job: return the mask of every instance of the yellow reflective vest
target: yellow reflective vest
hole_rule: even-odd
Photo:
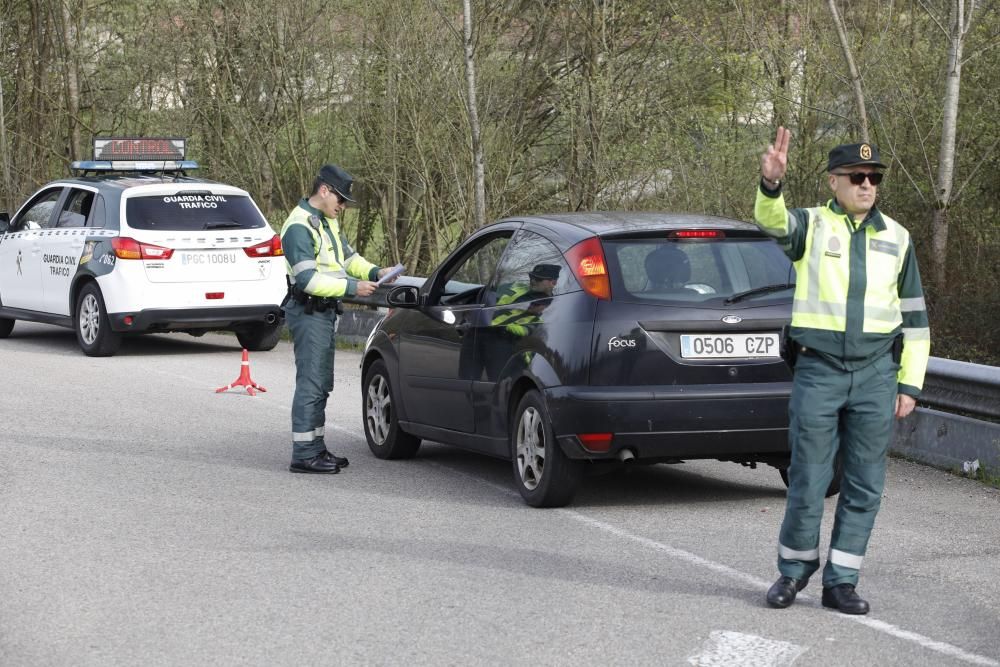
[[[337,298],[356,294],[356,280],[376,280],[379,267],[366,260],[351,247],[341,233],[336,218],[327,218],[304,198],[287,218],[281,230],[281,237],[287,271],[291,281],[302,291],[315,296]]]
[[[769,191],[760,186],[755,203],[755,221],[760,229],[775,239],[795,265],[797,275],[790,335],[800,344],[815,351],[833,364],[846,370],[860,369],[889,350],[897,336],[902,335],[903,348],[898,379],[898,391],[916,397],[921,392],[930,350],[929,325],[916,257],[909,234],[905,228],[873,207],[864,220],[858,223],[833,200],[821,207],[786,209],[781,191]]]

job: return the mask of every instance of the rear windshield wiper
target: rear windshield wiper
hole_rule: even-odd
[[[211,222],[205,222],[204,229],[226,229],[241,228],[244,226],[240,223],[235,221],[223,221]]]
[[[725,300],[724,304],[731,304],[749,297],[767,293],[780,291],[794,288],[796,284],[790,283],[776,284],[759,287],[748,290],[732,295]]]

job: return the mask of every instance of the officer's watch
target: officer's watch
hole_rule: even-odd
[[[781,180],[772,180],[762,175],[761,178],[763,183],[768,189],[772,190],[776,190],[780,188],[781,184]]]

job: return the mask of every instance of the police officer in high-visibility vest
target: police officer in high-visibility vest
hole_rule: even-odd
[[[930,350],[929,325],[915,253],[909,232],[874,206],[884,167],[876,147],[867,143],[838,146],[829,152],[827,180],[833,196],[823,207],[786,209],[781,184],[786,171],[790,131],[779,126],[775,140],[761,158],[761,182],[756,195],[755,218],[757,225],[776,240],[794,263],[797,273],[790,333],[796,353],[793,389],[789,407],[791,459],[786,509],[777,544],[780,577],[765,595],[770,607],[787,608],[820,566],[819,535],[825,493],[834,473],[834,458],[840,451],[843,474],[826,563],[822,573],[822,605],[849,614],[867,614],[870,605],[855,590],[884,485],[893,419],[909,415],[921,390]]]
[[[556,264],[537,264],[528,273],[529,282],[525,283],[521,281],[501,286],[499,290],[496,305],[503,305],[540,298],[551,297],[560,275],[561,267]]]
[[[509,332],[516,336],[525,336],[528,332],[528,326],[540,322],[542,312],[551,304],[551,298],[559,277],[561,266],[554,264],[536,264],[528,274],[529,280],[527,284],[523,282],[517,282],[500,287],[496,304],[500,306],[517,303],[526,303],[524,308],[502,310],[493,317],[491,325],[504,325]]]
[[[302,199],[286,220],[280,233],[289,279],[289,292],[283,307],[293,342],[296,367],[296,386],[292,404],[292,459],[289,470],[298,473],[337,473],[349,464],[347,459],[327,451],[324,435],[326,402],[333,385],[334,333],[340,298],[353,295],[370,296],[376,289],[375,281],[389,271],[372,264],[352,249],[340,229],[338,215],[351,201],[352,176],[338,166],[324,165],[315,181],[310,196]]]

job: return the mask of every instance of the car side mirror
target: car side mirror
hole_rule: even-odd
[[[392,307],[409,308],[414,308],[418,307],[420,302],[419,295],[419,288],[411,285],[400,285],[391,289],[386,296],[386,301],[388,305]]]
[[[0,212],[0,233],[6,233],[10,228],[10,217],[9,213],[5,212]]]

